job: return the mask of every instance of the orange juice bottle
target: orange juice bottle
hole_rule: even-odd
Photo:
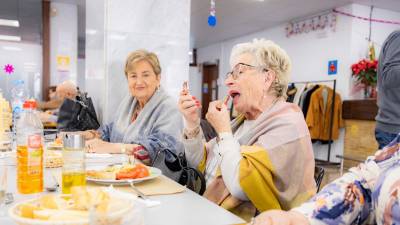
[[[18,119],[16,129],[17,139],[17,188],[19,193],[26,194],[31,194],[41,192],[43,191],[43,125],[35,110],[36,108],[36,102],[33,100],[27,100],[23,105],[23,111],[20,118]]]

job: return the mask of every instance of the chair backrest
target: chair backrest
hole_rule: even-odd
[[[155,158],[153,160],[152,166],[160,169],[164,175],[177,182],[185,186],[189,189],[201,195],[204,193],[206,186],[206,182],[203,174],[195,168],[188,166],[184,153],[179,153],[178,155],[174,152],[167,148],[162,148],[157,151]]]
[[[314,178],[317,186],[317,192],[319,192],[321,184],[322,181],[324,176],[324,172],[325,172],[323,167],[319,166],[315,166]]]

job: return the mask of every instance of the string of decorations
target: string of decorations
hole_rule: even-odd
[[[286,36],[289,37],[297,35],[304,33],[308,33],[312,31],[316,31],[321,30],[330,29],[334,32],[336,29],[337,15],[331,12],[324,15],[319,15],[302,21],[294,22],[289,22],[285,28],[286,32]]]
[[[211,0],[210,5],[210,15],[208,17],[208,25],[211,27],[215,27],[217,23],[216,13],[215,6],[215,0]]]
[[[338,9],[333,9],[333,13],[334,11],[335,13],[351,17],[367,21],[382,23],[398,25],[400,25],[400,21],[393,21],[380,19],[376,19],[364,17],[359,16],[351,14],[352,13],[347,13],[342,11],[336,10]]]

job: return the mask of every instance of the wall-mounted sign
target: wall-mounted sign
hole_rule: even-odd
[[[338,64],[338,60],[332,60],[328,62],[328,75],[335,75],[337,74]]]
[[[57,55],[56,62],[57,67],[57,71],[69,71],[70,69],[70,56],[61,55]]]

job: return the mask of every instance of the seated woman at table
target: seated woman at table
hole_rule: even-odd
[[[308,202],[302,204],[302,205],[287,212],[279,210],[273,210],[262,213],[253,220],[251,224],[264,225],[288,225],[292,224],[301,225],[315,224],[324,225],[333,224],[337,225],[354,224],[400,224],[400,149],[400,133],[396,138],[387,146],[373,156],[368,157],[365,163],[361,164],[357,167],[351,168],[349,172],[326,186],[315,196]]]
[[[134,155],[145,163],[150,163],[154,157],[158,149],[165,148],[177,151],[183,151],[179,139],[183,126],[183,121],[175,102],[160,86],[161,74],[161,69],[158,57],[154,53],[143,50],[138,50],[129,54],[126,61],[125,72],[130,94],[122,100],[118,108],[115,112],[114,120],[110,123],[102,126],[96,131],[85,131],[84,134],[87,138],[92,140],[87,141],[87,148],[89,152],[106,153],[125,153]]]
[[[206,118],[219,135],[206,144],[199,125],[200,120],[197,114],[201,104],[186,90],[182,91],[179,101],[179,108],[184,117],[185,123],[183,142],[187,159],[191,166],[199,168],[205,175],[207,186],[204,196],[214,202],[247,220],[254,216],[257,210],[261,212],[270,209],[289,209],[307,200],[314,194],[316,189],[313,177],[314,171],[314,160],[310,136],[302,113],[297,105],[285,102],[285,95],[289,78],[291,63],[289,58],[285,51],[271,41],[263,40],[256,40],[252,42],[240,44],[234,47],[231,54],[231,63],[232,71],[227,74],[225,82],[228,88],[228,92],[233,101],[233,106],[241,115],[231,122],[228,109],[224,103],[220,101],[210,102]]]

